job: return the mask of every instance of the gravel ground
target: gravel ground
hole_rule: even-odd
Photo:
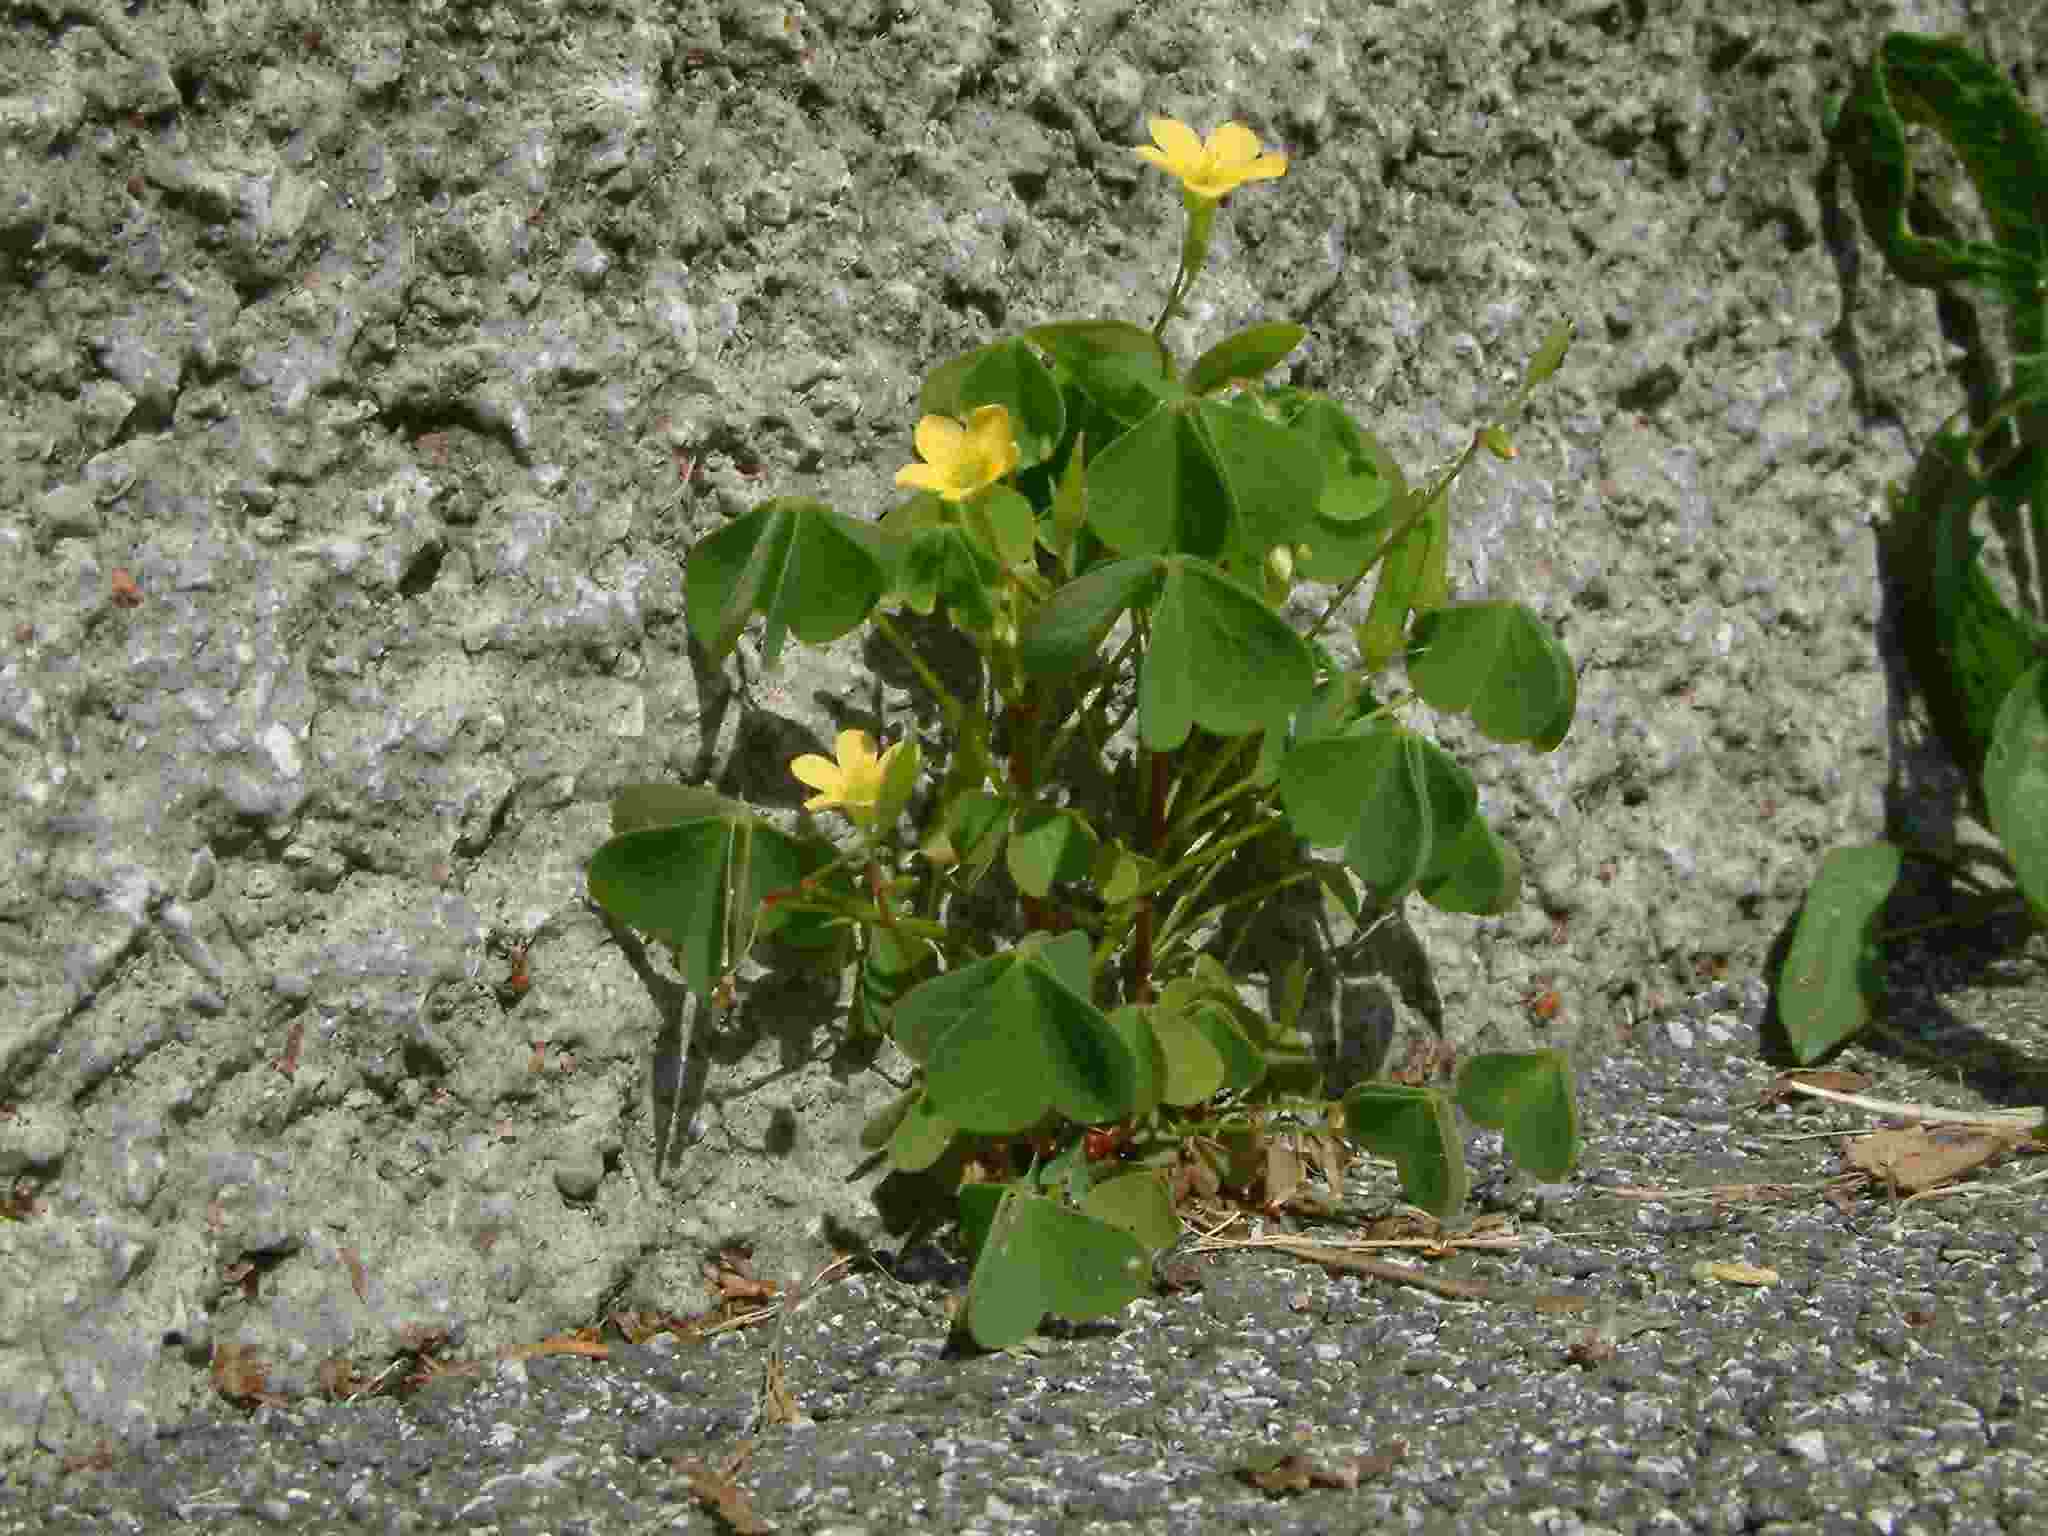
[[[235,1409],[223,1403],[140,1449],[0,1494],[0,1532],[463,1530],[590,1536],[649,1530],[1225,1531],[2016,1532],[2048,1530],[2048,1338],[2031,1322],[2048,1289],[2042,1209],[2022,1158],[1984,1174],[1964,1193],[1900,1204],[1866,1191],[1833,1203],[1822,1188],[1843,1169],[1836,1131],[1869,1127],[1871,1116],[1833,1106],[1760,1104],[1765,989],[1751,981],[1695,997],[1581,1076],[1587,1153],[1570,1185],[1535,1193],[1505,1181],[1490,1137],[1474,1139],[1475,1210],[1506,1213],[1515,1251],[1449,1259],[1439,1267],[1511,1290],[1595,1297],[1593,1318],[1445,1299],[1250,1250],[1181,1257],[1189,1288],[1162,1292],[1105,1325],[1048,1328],[1028,1350],[982,1357],[948,1345],[948,1305],[965,1275],[925,1249],[888,1277],[874,1266],[812,1291],[781,1325],[610,1346],[607,1359],[543,1356],[448,1376],[408,1397]],[[2037,1062],[2047,943],[1956,957],[1907,956],[1894,995],[1949,998],[1926,1012],[1896,1008],[1893,1026],[1952,1061]],[[1838,1063],[1874,1073],[1870,1094],[1970,1107],[2039,1086],[2027,1070],[1937,1071],[1859,1047]],[[762,1424],[767,1366],[776,1350],[795,1422]],[[1752,1287],[1698,1278],[1705,1261],[1768,1267],[1776,1282]],[[1384,1203],[1391,1175],[1363,1173],[1347,1200]],[[1245,1478],[1285,1457],[1274,1480],[1308,1483],[1272,1493]],[[1776,1187],[1712,1200],[1703,1191],[1735,1183]]]

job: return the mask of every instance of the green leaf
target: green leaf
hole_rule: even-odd
[[[1163,1073],[1159,1087],[1161,1101],[1178,1106],[1198,1104],[1220,1091],[1228,1075],[1224,1057],[1207,1032],[1194,1021],[1192,1008],[1156,1003],[1149,1012],[1149,1027],[1162,1055]]]
[[[586,872],[590,897],[615,919],[672,948],[683,978],[700,999],[708,999],[720,978],[743,957],[753,939],[764,895],[796,885],[816,862],[803,845],[750,814],[736,814],[650,827],[611,838],[594,852]]]
[[[1903,865],[1901,852],[1889,843],[1836,848],[1825,857],[1806,898],[1777,985],[1777,1009],[1793,1051],[1802,1064],[1815,1061],[1860,1031],[1867,1023],[1882,985],[1872,929]]]
[[[614,794],[611,804],[611,831],[618,834],[716,816],[752,816],[752,811],[745,804],[700,787],[670,783],[645,783],[624,786]]]
[[[922,1095],[922,1086],[912,1086],[899,1094],[865,1122],[858,1138],[860,1146],[867,1152],[878,1151],[887,1146],[898,1128]]]
[[[1065,405],[1057,384],[1033,350],[1019,338],[1009,338],[968,352],[947,361],[928,375],[920,397],[920,413],[948,416],[964,421],[978,406],[1000,404],[1007,408],[1020,457],[1020,468],[1028,468],[1050,457],[1066,431]]]
[[[1508,1156],[1539,1181],[1552,1184],[1565,1178],[1574,1166],[1578,1150],[1577,1108],[1569,1062],[1561,1050],[1543,1050],[1520,1053],[1488,1053],[1468,1057],[1457,1072],[1456,1103],[1478,1125],[1502,1131]]]
[[[1066,676],[1083,670],[1094,657],[1109,629],[1128,607],[1147,602],[1165,563],[1154,558],[1144,557],[1101,564],[1063,586],[1027,622],[1019,638],[1018,657],[1024,668],[1035,676]]]
[[[1163,1051],[1150,1023],[1150,1008],[1137,1005],[1125,1005],[1112,1011],[1108,1017],[1109,1024],[1131,1052],[1136,1072],[1131,1115],[1141,1117],[1151,1114],[1163,1100],[1166,1066]]]
[[[907,604],[922,615],[931,613],[938,599],[946,602],[955,621],[968,629],[985,630],[992,626],[996,616],[989,592],[1002,580],[1002,569],[992,554],[961,527],[947,526],[922,530],[911,536],[899,562],[899,579]]]
[[[1282,763],[1279,778],[1281,802],[1296,833],[1314,845],[1343,847],[1346,864],[1358,874],[1374,904],[1393,905],[1412,889],[1429,868],[1434,841],[1430,771],[1421,738],[1389,722],[1371,722],[1347,736],[1306,743],[1291,750]]]
[[[1289,356],[1307,336],[1306,328],[1290,322],[1273,322],[1254,325],[1221,341],[1204,353],[1190,368],[1186,383],[1191,394],[1207,394],[1236,379],[1255,382]]]
[[[1155,1169],[1142,1169],[1124,1173],[1093,1186],[1079,1208],[1088,1216],[1129,1233],[1150,1255],[1172,1247],[1180,1238],[1181,1226],[1163,1176]]]
[[[944,835],[958,862],[959,868],[958,880],[966,888],[972,888],[986,872],[1005,845],[1011,808],[1008,798],[981,790],[972,790],[959,795],[948,808],[943,821]]]
[[[839,515],[819,501],[777,497],[699,541],[689,554],[684,581],[690,631],[714,663],[728,656],[752,613],[766,615],[761,664],[771,668],[778,662],[786,631],[808,645],[826,644],[856,629],[868,616],[886,585],[880,534],[872,527]]]
[[[1059,560],[1062,572],[1071,577],[1074,571],[1073,544],[1086,520],[1085,465],[1085,432],[1077,435],[1055,493],[1049,521],[1050,537],[1041,539]]]
[[[984,1350],[1006,1349],[1030,1337],[1048,1313],[1079,1321],[1113,1314],[1143,1293],[1151,1278],[1146,1248],[1130,1232],[1011,1185],[1004,1189],[979,1249],[968,1290],[964,1318],[969,1333]],[[963,1190],[963,1218],[969,1190]]]
[[[1105,906],[1112,908],[1125,906],[1136,899],[1143,884],[1157,872],[1156,862],[1133,853],[1120,842],[1104,843],[1097,853],[1092,876]]]
[[[1110,548],[1126,555],[1161,555],[1184,552],[1212,558],[1222,555],[1230,539],[1230,494],[1208,443],[1185,412],[1162,405],[1102,449],[1086,469],[1087,526]]]
[[[1125,555],[1187,554],[1210,560],[1235,559],[1256,565],[1273,544],[1291,543],[1312,527],[1324,485],[1321,467],[1291,432],[1267,419],[1254,405],[1202,400],[1185,407],[1160,406],[1107,446],[1089,466],[1086,481],[1088,526],[1105,544]]]
[[[1145,329],[1117,319],[1053,323],[1027,330],[1025,338],[1048,353],[1075,383],[1106,413],[1124,425],[1135,423],[1160,404],[1185,398],[1186,390],[1171,377],[1169,361],[1162,345]]]
[[[950,1148],[958,1129],[931,1112],[927,1095],[920,1093],[896,1127],[888,1142],[891,1166],[902,1172],[921,1172],[935,1165]]]
[[[858,977],[853,1013],[862,1033],[870,1038],[892,1034],[893,1009],[898,1001],[931,968],[932,948],[926,940],[907,938],[880,925],[869,929]]]
[[[928,1093],[934,1112],[968,1132],[1005,1135],[1033,1124],[1052,1109],[1081,1124],[1115,1121],[1131,1112],[1138,1072],[1126,1043],[1089,999],[1059,979],[1060,956],[1019,950],[940,975],[909,993],[896,1008],[897,1043],[914,1059],[924,1059]]]
[[[1257,1085],[1266,1071],[1263,1057],[1238,1028],[1229,1009],[1217,1003],[1197,1004],[1189,1010],[1188,1019],[1217,1053],[1224,1066],[1223,1091],[1241,1092]]]
[[[1461,1140],[1448,1102],[1433,1089],[1375,1082],[1357,1085],[1343,1099],[1348,1135],[1368,1152],[1395,1161],[1407,1201],[1445,1221],[1463,1204],[1469,1187]]]
[[[1086,878],[1093,868],[1097,838],[1085,819],[1072,810],[1031,807],[1019,811],[1013,822],[1006,856],[1011,877],[1021,891],[1039,900],[1046,897],[1055,883]]]
[[[1522,604],[1503,601],[1456,603],[1424,614],[1416,623],[1408,666],[1409,680],[1426,703],[1446,713],[1470,713],[1475,725],[1494,742],[1530,742],[1539,751],[1554,750],[1568,734],[1576,706],[1576,676],[1569,656],[1550,628]]]
[[[999,485],[963,505],[962,513],[963,523],[985,550],[1005,566],[1016,566],[1034,558],[1037,539],[1036,514],[1029,501],[1015,490]]]
[[[1220,736],[1239,736],[1280,723],[1309,700],[1314,687],[1314,661],[1305,641],[1258,596],[1203,562],[1180,557],[1168,561],[1165,586],[1153,612],[1151,642],[1141,669],[1139,714],[1140,736],[1149,751],[1178,749],[1195,725]]]
[[[1576,335],[1576,320],[1568,316],[1553,328],[1530,361],[1525,373],[1524,389],[1530,391],[1545,382],[1558,371]]]
[[[1449,485],[1444,487],[1418,518],[1390,547],[1382,561],[1366,620],[1354,631],[1363,664],[1370,673],[1383,670],[1402,649],[1409,615],[1428,610],[1431,596],[1442,584],[1447,561]],[[1392,504],[1388,516],[1390,526],[1397,526],[1413,514],[1417,491]]]
[[[2038,663],[2009,691],[1997,718],[1984,770],[1984,792],[1991,823],[2013,864],[2021,891],[2038,918],[2048,923],[2048,663]]]
[[[1302,454],[1297,435],[1270,420],[1250,402],[1203,400],[1194,407],[1194,420],[1211,447],[1229,494],[1230,551],[1252,564],[1261,562],[1272,545],[1293,545],[1310,531],[1316,518],[1325,483],[1322,465],[1314,456]]]
[[[1501,915],[1514,909],[1519,903],[1521,869],[1520,858],[1477,813],[1446,840],[1435,838],[1428,873],[1418,882],[1418,893],[1441,911],[1480,916]]]

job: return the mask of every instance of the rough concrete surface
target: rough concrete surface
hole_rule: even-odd
[[[2048,28],[2033,2],[1273,3],[506,3],[145,5],[15,0],[0,11],[0,751],[0,1173],[31,1197],[27,1219],[0,1221],[0,1460],[146,1433],[193,1410],[222,1344],[261,1359],[275,1393],[309,1393],[332,1358],[376,1370],[417,1327],[455,1327],[475,1352],[588,1322],[608,1305],[688,1306],[707,1250],[744,1239],[772,1274],[814,1259],[826,1217],[877,1230],[852,1143],[891,1066],[840,1049],[831,988],[775,981],[714,1026],[586,906],[581,873],[621,783],[702,781],[793,812],[786,762],[852,720],[906,723],[915,703],[846,642],[766,675],[692,667],[679,579],[691,541],[770,493],[802,492],[866,513],[889,506],[926,368],[1041,319],[1152,315],[1174,264],[1178,199],[1130,153],[1149,113],[1244,119],[1295,157],[1288,177],[1236,198],[1177,344],[1185,351],[1252,320],[1305,317],[1314,335],[1287,377],[1337,394],[1415,471],[1451,453],[1559,316],[1579,316],[1582,340],[1520,434],[1517,463],[1478,465],[1456,503],[1458,591],[1520,597],[1557,624],[1582,673],[1577,727],[1552,756],[1488,749],[1448,727],[1529,875],[1521,912],[1480,923],[1414,909],[1446,1030],[1460,1043],[1558,1039],[1591,1054],[1713,979],[1755,977],[1824,849],[1878,834],[1886,800],[1921,794],[1883,659],[1871,524],[1883,491],[1961,396],[1932,299],[1888,278],[1823,164],[1822,111],[1885,29],[1963,30],[2042,99]],[[1526,1000],[1554,987],[1563,1011],[1533,1019]]]

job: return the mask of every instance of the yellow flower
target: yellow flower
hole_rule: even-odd
[[[1009,474],[1018,464],[1019,456],[1006,407],[995,404],[978,407],[964,424],[950,417],[925,415],[914,429],[916,451],[925,462],[908,465],[898,471],[895,483],[899,486],[932,491],[948,502],[962,501]]]
[[[874,817],[892,764],[906,743],[900,741],[878,757],[875,740],[862,730],[840,731],[836,742],[837,762],[812,753],[793,759],[790,771],[803,783],[821,792],[806,801],[804,807],[809,812],[836,806],[857,823]]]
[[[1248,181],[1284,176],[1289,164],[1285,155],[1262,153],[1258,137],[1242,122],[1226,122],[1215,129],[1204,143],[1188,125],[1169,117],[1154,117],[1148,123],[1156,146],[1139,146],[1133,152],[1182,181],[1190,194],[1207,201],[1215,202]]]

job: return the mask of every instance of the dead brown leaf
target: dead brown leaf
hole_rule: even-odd
[[[216,1344],[210,1364],[210,1374],[216,1391],[222,1396],[240,1404],[262,1404],[281,1405],[284,1400],[268,1390],[264,1366],[258,1357],[245,1346],[232,1342]]]
[[[1567,1359],[1571,1364],[1587,1367],[1603,1363],[1615,1357],[1618,1351],[1615,1343],[1598,1328],[1588,1330],[1570,1344],[1567,1349]]]
[[[1264,1193],[1268,1209],[1275,1209],[1286,1204],[1300,1189],[1303,1178],[1302,1161],[1296,1150],[1284,1140],[1277,1138],[1267,1142],[1264,1175]]]
[[[1328,1132],[1318,1132],[1308,1137],[1308,1146],[1312,1159],[1321,1172],[1333,1200],[1342,1200],[1345,1157],[1343,1147],[1336,1136]]]
[[[692,1460],[677,1460],[673,1466],[684,1475],[690,1494],[737,1536],[767,1536],[776,1528],[755,1512],[746,1493],[734,1480],[751,1454],[751,1442],[743,1442],[739,1450],[716,1469]]]
[[[1872,1133],[1852,1140],[1845,1149],[1847,1162],[1902,1195],[1916,1194],[1952,1181],[1995,1161],[2027,1138],[2025,1132],[1988,1129],[1982,1127],[1922,1123]]]
[[[764,1372],[762,1417],[766,1423],[785,1425],[797,1423],[803,1416],[802,1411],[788,1387],[780,1355],[771,1352]]]
[[[1354,1490],[1363,1482],[1386,1476],[1406,1454],[1406,1441],[1395,1440],[1383,1453],[1321,1461],[1299,1453],[1287,1453],[1275,1459],[1252,1462],[1236,1468],[1237,1477],[1248,1484],[1276,1497],[1305,1492],[1314,1487]]]
[[[1795,1092],[1792,1085],[1799,1084],[1841,1093],[1854,1094],[1864,1092],[1875,1080],[1867,1074],[1838,1069],[1811,1069],[1781,1073],[1760,1094],[1759,1104],[1766,1107],[1792,1100],[1805,1101],[1806,1097]]]
[[[344,1245],[339,1247],[338,1251],[349,1272],[352,1289],[360,1301],[367,1302],[367,1277],[365,1268],[360,1258],[352,1248]]]
[[[722,1301],[746,1300],[753,1301],[774,1299],[779,1291],[774,1282],[760,1279],[752,1271],[750,1255],[734,1248],[720,1252],[716,1263],[704,1265],[703,1273]]]

